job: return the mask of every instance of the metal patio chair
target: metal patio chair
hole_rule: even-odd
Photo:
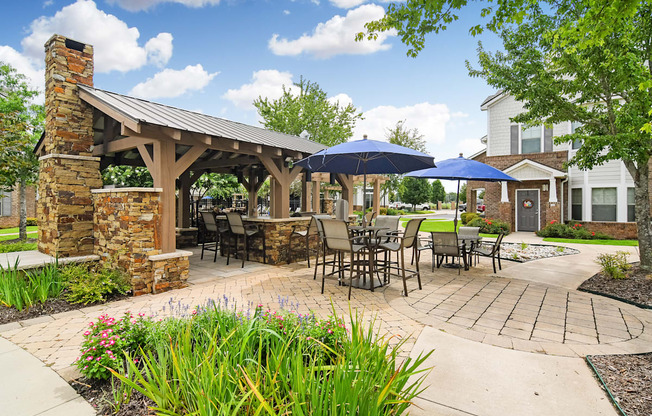
[[[248,249],[249,245],[249,240],[253,238],[261,238],[262,242],[263,259],[263,263],[266,263],[266,244],[264,230],[260,227],[253,225],[249,225],[245,226],[240,212],[228,212],[226,215],[230,233],[229,241],[231,238],[235,239],[233,246],[237,255],[238,247],[238,241],[242,240],[242,267],[244,267],[245,258],[249,261],[249,253]],[[231,244],[227,244],[227,265],[229,264],[231,248]]]

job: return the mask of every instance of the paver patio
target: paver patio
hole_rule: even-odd
[[[338,314],[364,310],[367,319],[376,321],[395,343],[400,338],[412,336],[404,348],[406,357],[425,327],[491,347],[535,353],[543,356],[580,357],[589,354],[635,353],[652,351],[652,312],[599,296],[578,292],[572,289],[535,282],[536,273],[546,270],[546,263],[560,267],[565,263],[569,271],[582,254],[539,260],[521,264],[503,261],[503,271],[494,275],[487,260],[458,276],[457,270],[441,268],[432,273],[427,255],[421,260],[423,290],[418,290],[415,280],[408,281],[409,297],[402,297],[400,279],[394,279],[390,285],[375,291],[354,290],[350,304],[347,300],[348,288],[338,286],[334,280],[327,280],[324,294],[320,294],[321,280],[313,280],[313,271],[302,264],[271,266],[248,262],[243,269],[238,261],[226,266],[222,257],[215,263],[208,259],[199,260],[199,250],[195,250],[197,255],[191,257],[190,287],[162,294],[146,295],[117,302],[0,326],[0,335],[28,351],[69,380],[77,372],[70,366],[77,356],[83,333],[89,322],[104,312],[115,316],[127,311],[162,316],[203,303],[211,299],[246,309],[260,303],[272,309],[279,309],[279,298],[287,307],[324,316],[334,311]],[[530,280],[501,277],[501,274],[527,276]]]

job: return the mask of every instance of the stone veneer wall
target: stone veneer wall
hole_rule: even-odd
[[[39,177],[39,199],[37,207],[37,220],[39,228],[39,252],[65,257],[93,254],[93,211],[91,189],[102,187],[98,158],[92,157],[93,133],[93,109],[80,99],[77,83],[93,86],[93,50],[92,46],[73,41],[59,35],[54,35],[45,43],[45,113],[45,135],[43,145],[44,156],[40,158]]]
[[[160,292],[183,287],[188,277],[189,264],[188,260],[189,252],[161,253],[160,228],[160,197],[161,189],[155,188],[116,188],[93,190],[94,219],[95,253],[104,261],[115,262],[130,275],[134,295]]]
[[[252,223],[264,228],[266,236],[266,245],[267,263],[275,265],[280,264],[286,264],[290,259],[289,240],[293,225],[296,225],[299,230],[303,230],[307,228],[311,218],[307,217],[298,217],[293,219],[267,220],[262,220],[244,219],[244,223]],[[305,258],[305,239],[297,236],[292,239],[292,254],[291,259],[294,261],[303,261]],[[262,242],[259,237],[251,240],[252,244],[249,246],[250,260],[261,262],[263,261],[262,250]],[[316,247],[317,241],[317,236],[313,236],[311,242],[311,247]]]

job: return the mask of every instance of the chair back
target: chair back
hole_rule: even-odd
[[[492,256],[498,252],[500,252],[500,248],[504,235],[504,234],[502,231],[498,236],[494,244],[494,246],[491,253]]]
[[[215,218],[212,212],[208,212],[202,211],[201,214],[204,224],[206,230],[210,232],[217,232],[217,225],[215,219]]]
[[[388,228],[385,230],[379,230],[377,235],[380,237],[386,237],[391,234],[395,233],[398,229],[400,218],[400,216],[393,216],[381,215],[376,218],[375,226],[379,227]]]
[[[344,251],[352,251],[352,244],[349,236],[349,232],[346,223],[340,220],[324,219],[321,222],[324,231],[325,243],[328,249]]]
[[[299,212],[299,214],[301,217],[311,217],[315,215],[317,213],[314,211],[303,211]]]
[[[431,232],[432,239],[433,249],[434,254],[445,255],[451,255],[458,256],[460,251],[457,233],[453,232]]]
[[[245,230],[241,215],[241,213],[237,212],[227,212],[226,215],[227,220],[231,233],[239,235],[245,235]]]
[[[364,214],[366,215],[363,216],[362,223],[364,225],[370,225],[375,217],[376,217],[376,213],[375,211],[371,211]]]
[[[320,238],[324,238],[323,226],[322,225],[321,221],[325,219],[328,220],[328,219],[332,219],[330,215],[324,214],[319,214],[313,216],[309,226],[308,233],[310,235],[314,233],[312,230],[313,226],[316,228],[316,232],[319,236]]]
[[[338,199],[335,203],[335,215],[336,219],[344,221],[348,220],[349,206],[349,202],[343,199]]]
[[[404,247],[412,247],[417,243],[418,239],[418,234],[420,226],[424,219],[425,218],[416,218],[408,221],[406,225],[404,236],[402,242]]]
[[[458,240],[473,239],[478,240],[479,236],[480,227],[460,227],[458,231]]]

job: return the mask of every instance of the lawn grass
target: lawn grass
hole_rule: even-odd
[[[552,238],[544,238],[543,241],[548,242],[564,243],[581,244],[605,245],[624,246],[638,246],[638,240],[598,240],[594,239],[590,240],[584,239],[574,239],[556,238]]]
[[[0,234],[0,242],[2,241],[13,240],[18,238],[18,235],[4,235]],[[27,235],[28,238],[37,238],[37,232],[35,231],[31,232],[28,232]]]
[[[0,229],[0,235],[7,234],[15,234],[19,233],[19,227],[14,227],[10,228]],[[38,226],[27,226],[27,232],[35,232],[38,230]]]

